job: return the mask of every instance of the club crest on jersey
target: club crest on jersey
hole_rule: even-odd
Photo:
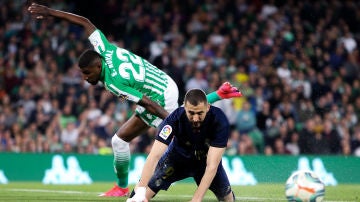
[[[165,140],[169,137],[172,131],[172,127],[169,125],[165,125],[162,129],[159,134],[159,136]]]
[[[94,47],[96,47],[101,43],[97,40],[94,40],[91,42]]]
[[[123,102],[127,100],[128,98],[128,96],[123,94],[121,94],[118,96],[121,102]]]

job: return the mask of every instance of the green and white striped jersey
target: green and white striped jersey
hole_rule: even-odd
[[[164,106],[164,92],[167,88],[168,82],[168,77],[165,72],[164,72],[153,65],[146,60],[132,53],[109,42],[100,30],[96,30],[89,36],[89,40],[94,47],[95,50],[103,57],[102,64],[101,80],[104,84],[107,90],[119,97],[124,97],[129,100],[138,103],[145,94],[147,96],[152,100],[158,103],[159,105]]]

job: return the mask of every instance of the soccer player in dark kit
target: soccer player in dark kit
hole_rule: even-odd
[[[173,112],[161,123],[154,143],[145,163],[140,180],[131,196],[126,202],[137,202],[148,201],[153,197],[161,190],[167,190],[172,183],[192,176],[198,186],[191,201],[202,201],[207,190],[210,189],[216,196],[219,201],[234,201],[235,197],[230,185],[227,175],[221,163],[222,156],[225,150],[230,133],[229,123],[225,115],[222,110],[209,104],[203,91],[199,89],[192,89],[187,92],[184,101],[184,106],[177,109]]]

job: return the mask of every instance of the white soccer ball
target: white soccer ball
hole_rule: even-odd
[[[324,184],[314,172],[310,171],[298,171],[294,173],[287,179],[285,189],[285,194],[288,200],[288,201],[295,202],[322,202],[325,194],[325,186]]]

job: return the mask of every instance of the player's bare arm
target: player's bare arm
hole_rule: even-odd
[[[62,19],[81,26],[84,28],[87,35],[88,36],[96,30],[96,28],[87,18],[71,13],[53,9],[39,4],[33,3],[28,7],[28,11],[38,19],[43,19],[49,16],[51,16]]]
[[[148,183],[153,174],[157,164],[159,160],[166,150],[168,146],[168,145],[165,144],[157,140],[155,140],[151,150],[148,156],[144,165],[144,168],[142,172],[141,177],[137,186],[147,186]]]
[[[194,194],[194,195],[191,201],[194,202],[201,202],[204,196],[215,176],[220,162],[222,158],[223,153],[225,152],[225,148],[211,147],[210,147],[208,151],[207,160],[207,164],[205,172],[197,189]]]
[[[155,194],[152,190],[150,190],[147,186],[155,170],[159,160],[168,147],[169,146],[157,140],[155,140],[151,150],[148,156],[144,165],[144,169],[142,171],[141,177],[139,181],[134,189],[135,191],[135,195],[131,198],[128,199],[127,202],[137,201],[137,199],[140,199],[146,201],[150,200]],[[146,189],[145,194],[144,196],[144,191],[143,190],[141,194],[139,190],[140,189]]]
[[[168,116],[168,112],[165,109],[155,102],[151,100],[151,99],[144,95],[142,99],[138,102],[139,105],[143,107],[147,110],[152,114],[162,119],[164,119]]]

